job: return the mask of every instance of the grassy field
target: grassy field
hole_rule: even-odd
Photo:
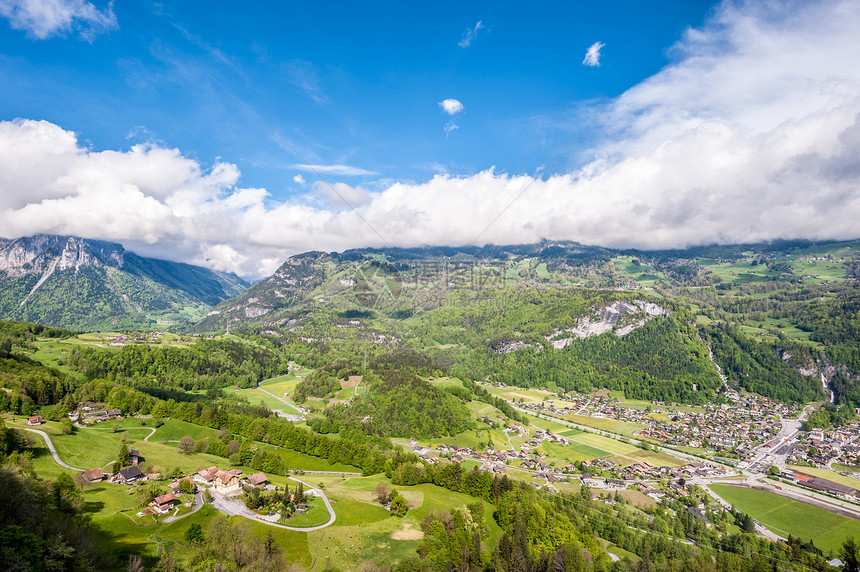
[[[162,426],[158,428],[149,441],[168,441],[181,439],[184,435],[189,435],[196,440],[200,440],[206,437],[213,438],[217,438],[218,432],[216,430],[178,420],[167,420]],[[133,422],[138,420],[128,420]]]
[[[361,502],[349,499],[345,497],[336,497],[328,495],[336,514],[336,519],[333,526],[354,526],[372,523],[390,518],[391,514],[378,504],[371,504],[368,502]]]
[[[860,537],[860,522],[840,516],[822,509],[768,492],[725,485],[710,485],[714,491],[741,511],[749,514],[780,535],[785,536],[789,534],[813,541],[817,546],[826,550],[837,550],[848,536]]]
[[[646,425],[637,423],[614,420],[613,419],[588,417],[577,415],[567,415],[563,418],[578,424],[609,432],[627,436],[631,436],[636,432],[646,427]]]
[[[392,561],[414,553],[422,536],[421,523],[430,509],[451,510],[477,501],[474,497],[453,492],[428,484],[411,487],[393,486],[408,499],[411,508],[404,518],[393,517],[375,502],[373,491],[380,482],[391,483],[382,475],[348,478],[313,475],[312,483],[323,482],[328,496],[337,501],[333,506],[338,516],[334,526],[308,534],[311,552],[316,562],[313,570],[321,570],[328,564],[346,570],[358,569],[362,561],[375,561],[384,556]],[[485,519],[490,535],[486,542],[489,547],[495,545],[502,532],[492,517],[493,507],[485,502]]]
[[[308,512],[304,513],[294,513],[286,524],[297,527],[312,527],[324,524],[329,520],[330,516],[322,499],[318,497],[313,497],[308,503]]]
[[[813,476],[822,478],[841,484],[855,488],[860,489],[860,480],[845,476],[828,469],[821,469],[813,467],[793,466],[788,464],[787,468]]]

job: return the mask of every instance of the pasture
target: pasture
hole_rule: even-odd
[[[790,534],[808,540],[812,540],[817,546],[826,550],[838,550],[844,540],[849,536],[860,537],[860,522],[832,513],[820,508],[774,494],[769,492],[726,485],[710,485],[715,492],[742,512],[748,513],[778,534],[786,537]]]

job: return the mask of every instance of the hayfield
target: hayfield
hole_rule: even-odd
[[[769,492],[726,485],[710,485],[714,491],[741,511],[749,514],[782,536],[794,535],[813,542],[818,546],[826,550],[837,550],[848,536],[860,537],[860,522],[832,513],[820,508],[774,494]]]

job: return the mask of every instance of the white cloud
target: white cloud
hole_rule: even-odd
[[[485,28],[482,23],[482,21],[478,21],[473,28],[468,28],[464,34],[462,39],[458,42],[458,46],[465,49],[471,45],[472,41],[476,39],[478,31]]]
[[[453,131],[459,129],[459,126],[453,121],[455,120],[450,120],[452,121],[447,122],[443,128],[444,132],[448,135]]]
[[[330,165],[298,164],[293,164],[289,168],[301,170],[308,172],[346,176],[363,176],[376,175],[377,172],[351,166],[338,164]]]
[[[596,42],[587,49],[586,54],[581,64],[591,67],[599,67],[601,54],[600,50],[606,45],[601,42]]]
[[[307,184],[304,178],[301,174],[298,174],[293,177],[293,181],[298,184],[303,185]]]
[[[462,103],[455,99],[445,99],[438,104],[445,112],[452,116],[453,116],[463,111],[464,107]]]
[[[831,1],[817,3],[722,4],[703,28],[689,31],[674,49],[676,62],[598,110],[600,118],[595,130],[606,134],[589,161],[570,172],[541,179],[486,170],[467,177],[438,175],[421,184],[395,183],[376,193],[338,183],[334,187],[356,210],[347,209],[335,194],[317,184],[312,187],[319,204],[290,201],[273,206],[265,190],[239,188],[239,170],[225,162],[206,168],[178,151],[154,145],[133,147],[126,151],[93,151],[82,146],[73,134],[45,121],[0,122],[0,229],[9,236],[48,232],[74,234],[119,241],[135,251],[233,270],[254,278],[270,273],[286,255],[307,250],[336,250],[364,246],[531,242],[545,237],[618,247],[673,248],[699,244],[748,242],[781,238],[848,239],[860,236],[860,60],[860,3]],[[349,175],[371,173],[353,166],[318,166],[319,172]],[[490,224],[512,200],[512,207]]]
[[[39,39],[44,39],[76,30],[86,39],[91,39],[95,36],[118,28],[116,17],[112,9],[112,4],[102,11],[86,0],[0,0],[0,16],[7,18],[14,29],[25,30],[29,36]]]
[[[361,187],[353,187],[344,183],[337,183],[329,184],[322,181],[317,181],[312,185],[312,189],[315,194],[322,197],[330,207],[339,210],[346,208],[352,208],[367,203],[371,197],[371,193],[367,190]]]

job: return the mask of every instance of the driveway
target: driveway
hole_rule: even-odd
[[[190,515],[200,509],[204,503],[202,495],[199,491],[194,496],[194,503],[195,505],[192,511],[180,516],[170,516],[166,517],[161,521],[164,523],[170,523]]]
[[[268,525],[290,530],[302,532],[309,532],[319,530],[327,527],[334,523],[336,515],[328,499],[323,491],[293,477],[287,477],[291,480],[303,484],[308,494],[313,494],[322,498],[325,506],[330,516],[329,520],[324,524],[312,527],[293,527],[275,523],[263,516],[259,515],[248,509],[242,500],[238,498],[230,498],[213,492],[212,506],[220,512],[232,516],[238,516],[260,522]]]

